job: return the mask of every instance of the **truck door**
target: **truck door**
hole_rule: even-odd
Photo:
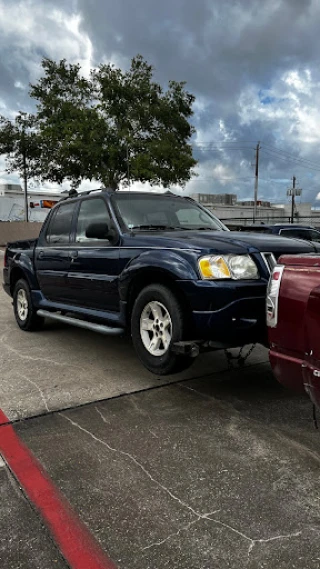
[[[75,236],[71,252],[71,261],[68,273],[68,286],[70,303],[88,308],[111,311],[119,311],[118,277],[119,271],[119,246],[116,236],[114,240],[89,238],[85,235],[89,225],[103,223],[112,226],[112,219],[106,201],[99,197],[88,197],[81,202],[76,222]]]
[[[41,291],[46,299],[54,302],[63,303],[67,301],[69,296],[68,291],[67,276],[71,260],[70,238],[71,238],[73,224],[75,217],[77,202],[64,202],[54,210],[44,234],[40,236],[35,252],[35,264],[37,277],[39,282]]]

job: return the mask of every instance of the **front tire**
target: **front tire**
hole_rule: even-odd
[[[13,299],[14,314],[18,325],[23,331],[34,331],[39,330],[42,326],[44,321],[42,317],[37,316],[36,311],[32,303],[30,288],[26,280],[20,279],[16,284],[14,288]]]
[[[174,354],[171,350],[172,343],[184,340],[185,326],[185,320],[182,308],[174,294],[166,286],[154,284],[142,290],[135,302],[132,313],[131,324],[132,341],[136,352],[140,360],[147,369],[156,375],[166,375],[179,372],[189,367],[193,361],[191,357]]]

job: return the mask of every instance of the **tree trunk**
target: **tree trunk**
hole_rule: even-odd
[[[115,191],[119,188],[119,184],[118,183],[115,179],[111,179],[107,177],[101,176],[101,181],[104,187]]]
[[[114,180],[113,180],[109,182],[109,185],[110,189],[111,189],[115,191],[119,188],[119,184]]]

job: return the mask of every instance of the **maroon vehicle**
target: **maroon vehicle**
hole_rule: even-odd
[[[267,293],[267,320],[269,335],[270,353],[270,362],[274,373],[278,381],[285,386],[300,392],[306,390],[313,403],[320,407],[320,255],[285,255],[280,258],[271,275]]]

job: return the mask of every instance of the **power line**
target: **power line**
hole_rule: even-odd
[[[265,154],[267,154],[267,156],[269,156],[274,159],[276,157],[277,159],[282,161],[288,163],[288,160],[298,166],[306,168],[306,169],[315,171],[320,172],[320,169],[312,167],[306,164],[297,162],[297,160],[290,158],[287,157],[287,158],[281,156],[268,150],[269,151],[264,150]]]
[[[292,180],[292,178],[287,178],[289,179],[284,178],[281,180],[269,178],[270,179],[261,178],[259,175],[259,181],[261,181],[271,183],[284,184],[287,182],[291,182]],[[308,189],[303,191],[305,192],[311,192],[320,191],[316,189]],[[299,176],[299,180],[306,180],[307,182],[311,182],[307,178]]]
[[[274,183],[283,184],[289,181],[291,181],[291,178],[286,179],[284,178],[283,180],[273,179],[271,178],[267,179],[261,178],[259,175],[259,182],[262,181],[270,183],[270,182]]]
[[[287,163],[289,159],[292,163],[293,161],[298,166],[303,167],[309,170],[312,170],[320,172],[320,168],[315,168],[307,165],[303,163],[298,163],[300,162],[296,160],[298,159],[290,158],[286,158],[281,156],[275,152],[270,150],[265,150],[263,147],[262,150],[264,150],[264,153],[272,157],[272,158],[277,157],[278,160],[281,160]]]
[[[280,149],[263,143],[263,147],[272,150],[270,151],[275,151],[298,161],[303,162],[309,163],[317,167],[319,166],[319,163],[311,160],[299,157],[297,157],[291,154],[286,151]]]
[[[193,145],[194,148],[200,150],[225,150],[244,149],[249,149],[251,150],[255,148],[253,147],[245,146],[241,145],[235,146],[223,146],[211,145],[203,146],[197,145]]]
[[[207,153],[221,153],[228,149],[221,149],[223,148],[216,149],[210,148],[206,149],[202,149],[196,148],[198,149],[194,149],[195,154],[196,153],[200,153],[203,155],[205,155]],[[239,148],[241,147],[234,148],[233,146],[232,150],[240,151],[244,151],[249,150],[251,154],[255,150],[252,148],[244,148],[246,147]]]
[[[236,144],[249,143],[256,142],[256,140],[244,140],[226,141],[227,140],[221,141],[215,140],[212,140],[208,141],[196,141],[193,143],[198,144],[204,144],[208,145],[215,144]]]
[[[291,160],[290,161],[310,169],[314,169],[318,170],[320,165],[316,163],[304,161],[303,159],[296,158],[288,154],[287,156],[278,153],[278,152],[268,149],[264,151],[270,153],[285,161]],[[265,147],[262,148],[265,149]],[[316,168],[313,167],[316,166]]]
[[[200,144],[197,144],[195,143],[191,145],[200,148],[229,148],[231,149],[235,147],[236,146],[230,146],[224,143],[218,144],[214,143]],[[242,142],[238,142],[237,145],[238,146],[242,146],[249,143]]]
[[[235,141],[199,141],[192,143],[193,146],[202,150],[212,150],[229,149],[227,150],[236,149],[247,149],[254,150],[250,147],[241,146],[239,145],[255,142],[254,140],[237,140]],[[263,148],[277,155],[280,159],[285,157],[297,163],[305,164],[307,168],[307,166],[311,169],[313,168],[320,171],[320,167],[318,163],[314,161],[308,159],[295,156],[288,152],[271,145],[269,145],[263,142],[262,150]],[[229,146],[236,144],[240,146]]]
[[[253,177],[239,177],[221,178],[216,178],[212,176],[213,177],[203,178],[194,178],[191,180],[189,180],[194,182],[201,181],[220,181],[218,180],[228,181],[243,180],[248,181],[253,179]]]

